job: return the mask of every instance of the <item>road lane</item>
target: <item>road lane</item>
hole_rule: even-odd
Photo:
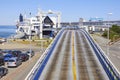
[[[56,46],[50,58],[50,59],[46,65],[39,79],[42,80],[106,80],[108,79],[106,73],[104,72],[102,67],[98,61],[90,45],[86,39],[84,35],[81,31],[75,30],[65,30],[63,34],[62,33],[61,38],[58,42],[57,47]]]
[[[107,39],[102,37],[95,34],[92,34],[92,36],[94,39],[98,44],[104,52],[109,58],[111,62],[112,62],[119,72],[120,72],[120,58],[119,60],[120,54],[120,40],[109,46],[109,55],[107,55],[106,50],[106,45],[108,41]]]

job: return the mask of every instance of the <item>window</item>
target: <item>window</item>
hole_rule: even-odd
[[[9,62],[16,62],[13,60],[9,60]]]

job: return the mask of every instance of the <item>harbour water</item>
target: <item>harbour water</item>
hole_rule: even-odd
[[[6,38],[10,37],[10,36],[15,34],[16,26],[0,26],[0,38]]]

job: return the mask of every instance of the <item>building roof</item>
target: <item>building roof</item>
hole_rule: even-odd
[[[53,21],[51,20],[49,16],[46,16],[43,22],[45,23],[43,24],[47,24],[54,25]]]

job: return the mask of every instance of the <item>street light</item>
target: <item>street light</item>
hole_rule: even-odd
[[[109,57],[109,35],[110,37],[109,29],[110,25],[109,27],[109,18],[111,14],[112,16],[112,13],[108,13],[108,20],[107,24],[108,30],[107,36],[108,40],[107,47],[107,54]]]
[[[32,37],[32,32],[31,31],[32,23],[31,12],[30,14],[29,25],[30,29],[29,27],[29,33],[30,31],[29,35],[30,47],[30,53],[31,55],[32,47],[32,43],[31,45]]]

